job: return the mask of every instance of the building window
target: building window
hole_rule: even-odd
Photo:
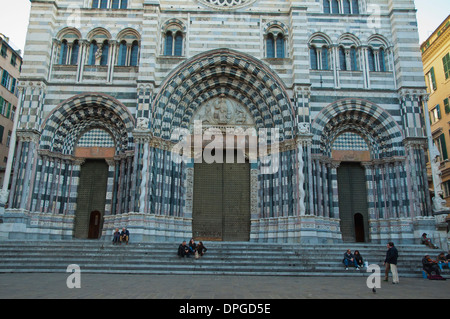
[[[329,14],[358,14],[360,13],[359,6],[359,1],[357,0],[323,0],[323,12]]]
[[[79,45],[79,41],[77,40],[76,39],[73,43],[70,58],[70,63],[71,65],[75,65],[78,64]]]
[[[3,70],[2,78],[1,81],[1,85],[5,87],[5,88],[9,90],[10,83],[11,81],[11,77],[7,71],[5,70]]]
[[[118,66],[138,66],[139,54],[139,42],[136,40],[131,43],[127,43],[127,41],[123,40],[120,43],[119,47],[117,63]]]
[[[7,54],[7,46],[3,43],[1,47],[0,55],[5,58],[6,58]]]
[[[183,42],[183,36],[181,31],[177,31],[175,32],[171,31],[167,31],[165,34],[165,38],[164,55],[167,56],[182,56]]]
[[[350,51],[351,69],[352,71],[356,71],[360,69],[358,69],[357,49],[355,47],[351,47]]]
[[[319,48],[313,46],[311,47],[310,48],[310,64],[311,62],[310,68],[314,70],[328,70],[330,69],[329,60],[329,49],[327,46],[323,46]]]
[[[347,70],[347,59],[346,52],[345,48],[341,47],[339,47],[339,54],[340,70]]]
[[[440,106],[439,104],[430,111],[430,119],[432,125],[441,119],[441,115]]]
[[[385,59],[386,61],[386,56],[384,48],[374,49],[370,47],[368,50],[368,56],[369,70],[373,72],[386,72],[386,64]]]
[[[277,28],[273,28],[267,33],[266,38],[266,57],[269,58],[285,58],[285,36],[281,30]]]
[[[15,67],[17,63],[16,62],[17,57],[15,56],[17,55],[13,54],[12,53],[10,63]]]
[[[450,181],[447,181],[443,182],[443,193],[444,191],[443,197],[445,198],[450,196]]]
[[[61,65],[77,65],[78,61],[78,57],[80,45],[78,40],[74,40],[71,44],[65,39],[61,41],[59,53],[59,59],[58,63]]]
[[[441,161],[449,159],[448,158],[448,157],[445,140],[445,136],[443,133],[436,138],[435,137],[434,142],[440,154],[440,159]]]
[[[446,81],[450,76],[450,53],[448,53],[444,56],[443,61],[443,65],[445,77]]]
[[[445,98],[447,99],[444,99],[444,105],[445,113],[448,114],[450,113],[450,111],[449,98]]]
[[[429,89],[429,92],[432,93],[437,90],[437,88],[435,76],[434,67],[432,67],[428,73],[426,75],[427,85]]]
[[[10,145],[11,138],[12,132],[10,131],[8,131],[7,138],[6,146],[9,147]]]
[[[100,65],[104,66],[108,64],[109,48],[109,42],[108,40],[104,40],[102,44],[103,45],[98,45],[97,41],[93,40],[90,45],[89,50],[88,66],[89,65]]]
[[[127,9],[128,5],[128,1],[126,0],[93,0],[92,3],[92,8],[108,9],[108,8],[115,9]]]
[[[0,97],[0,114],[8,118],[9,118],[11,110],[12,104],[10,103],[2,97]]]

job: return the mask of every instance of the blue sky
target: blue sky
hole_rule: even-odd
[[[30,6],[30,0],[0,0],[0,33],[2,33],[9,37],[13,47],[23,50],[25,43]],[[440,24],[450,13],[450,0],[415,0],[417,12],[420,42],[422,43]]]

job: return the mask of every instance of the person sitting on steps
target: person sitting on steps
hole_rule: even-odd
[[[349,249],[344,253],[344,257],[343,262],[345,266],[345,270],[348,270],[348,266],[350,265],[354,265],[357,271],[358,269],[359,271],[359,265],[358,267],[357,261],[353,254],[352,254],[350,249]]]

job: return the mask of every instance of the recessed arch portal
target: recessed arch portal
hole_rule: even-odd
[[[246,105],[254,120],[257,129],[262,128],[279,128],[281,140],[292,139],[295,135],[294,129],[295,125],[295,112],[283,83],[279,77],[267,66],[253,57],[230,49],[219,49],[200,54],[186,61],[177,68],[167,77],[154,101],[152,108],[152,130],[154,135],[167,140],[171,139],[171,134],[175,128],[188,128],[192,116],[200,105],[208,99],[221,95],[236,99]]]
[[[403,137],[401,129],[389,113],[375,104],[368,101],[358,99],[338,100],[325,108],[317,115],[311,126],[311,132],[314,136],[313,139],[312,152],[316,154],[320,154],[331,157],[333,141],[342,133],[347,131],[356,133],[364,138],[371,152],[371,159],[385,158],[397,156],[404,156]]]
[[[90,129],[98,127],[103,129],[109,133],[114,138],[116,149],[116,153],[124,152],[133,148],[133,141],[132,132],[135,126],[133,118],[125,106],[115,99],[107,95],[95,93],[86,93],[74,97],[63,102],[52,112],[49,115],[43,124],[43,132],[41,137],[40,146],[41,150],[46,150],[67,155],[73,155],[74,147],[77,141],[82,134]]]

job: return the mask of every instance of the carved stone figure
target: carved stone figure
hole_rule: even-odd
[[[201,106],[194,116],[192,122],[200,120],[203,125],[227,125],[238,126],[253,125],[253,118],[244,106],[232,99],[227,98],[222,94],[221,96],[210,100]]]
[[[136,129],[139,130],[148,130],[149,120],[148,118],[140,117],[138,119],[137,117],[137,122]]]

